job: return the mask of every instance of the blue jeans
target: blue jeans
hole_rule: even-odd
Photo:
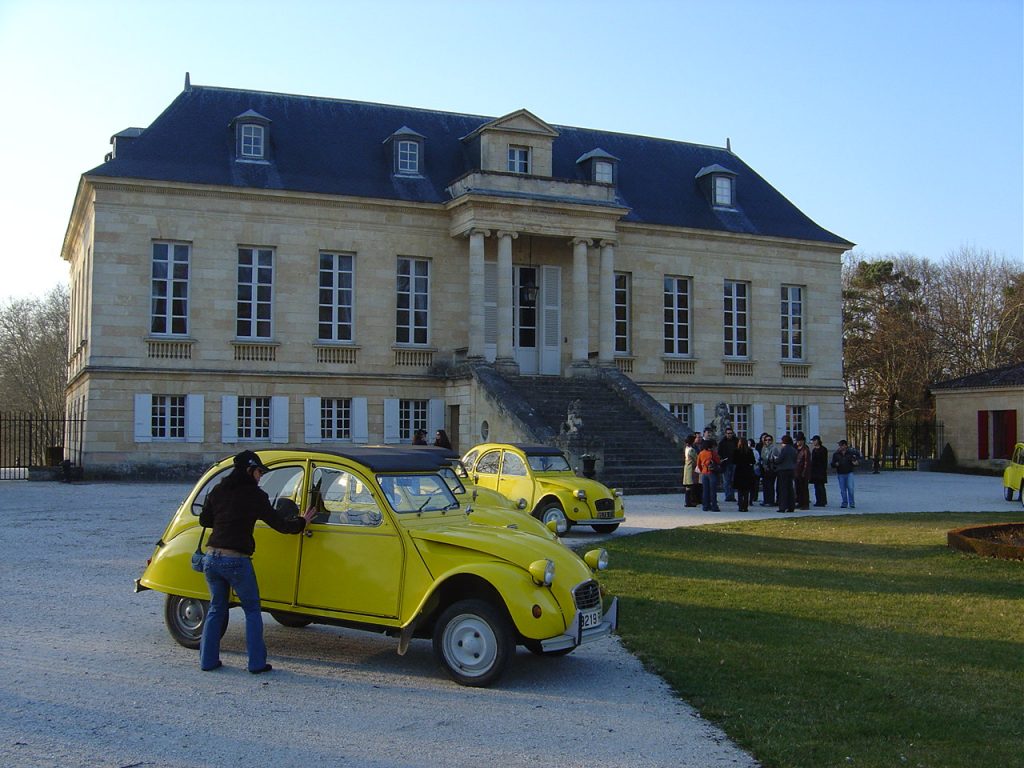
[[[266,664],[266,648],[263,636],[263,625],[257,580],[251,559],[244,557],[228,557],[207,553],[204,557],[204,572],[211,596],[210,606],[204,623],[200,645],[200,667],[205,670],[216,667],[220,659],[221,628],[227,620],[229,590],[233,588],[240,601],[245,615],[248,668],[252,672],[262,669]]]
[[[853,473],[847,473],[843,474],[837,474],[837,478],[840,491],[842,504],[844,505],[855,506],[854,495],[855,482]]]
[[[702,511],[720,511],[717,502],[717,484],[718,476],[712,473],[700,474],[702,490]]]
[[[735,501],[735,494],[733,484],[734,476],[736,467],[730,460],[724,467],[722,471],[722,486],[726,501]]]

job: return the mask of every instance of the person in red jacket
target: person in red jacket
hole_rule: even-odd
[[[318,511],[314,504],[302,515],[285,518],[271,505],[268,495],[259,486],[259,479],[268,471],[256,453],[248,450],[234,456],[232,472],[209,493],[199,519],[203,528],[212,528],[203,562],[203,570],[210,592],[211,598],[200,641],[200,668],[206,672],[221,667],[220,652],[221,629],[227,619],[229,590],[234,589],[245,615],[249,673],[258,674],[271,671],[272,666],[267,662],[258,584],[251,560],[255,547],[253,532],[256,521],[261,519],[278,532],[296,534],[302,532]]]

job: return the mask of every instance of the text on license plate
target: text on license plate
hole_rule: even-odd
[[[595,627],[601,624],[602,618],[602,613],[600,607],[591,611],[581,612],[581,628],[584,630]]]
[[[599,519],[611,519],[614,515],[614,510],[598,510],[595,516]]]

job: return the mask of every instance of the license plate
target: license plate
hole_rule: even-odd
[[[614,515],[614,510],[598,510],[596,516],[599,519],[611,519]]]
[[[602,620],[602,613],[600,607],[591,611],[581,612],[581,629],[586,630],[595,627],[601,624]]]

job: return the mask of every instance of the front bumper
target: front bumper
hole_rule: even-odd
[[[573,621],[570,625],[570,629],[560,635],[541,641],[542,650],[546,652],[568,649],[608,636],[618,627],[618,601],[616,596],[612,601],[601,622],[598,626],[582,630],[582,614],[577,610]]]

